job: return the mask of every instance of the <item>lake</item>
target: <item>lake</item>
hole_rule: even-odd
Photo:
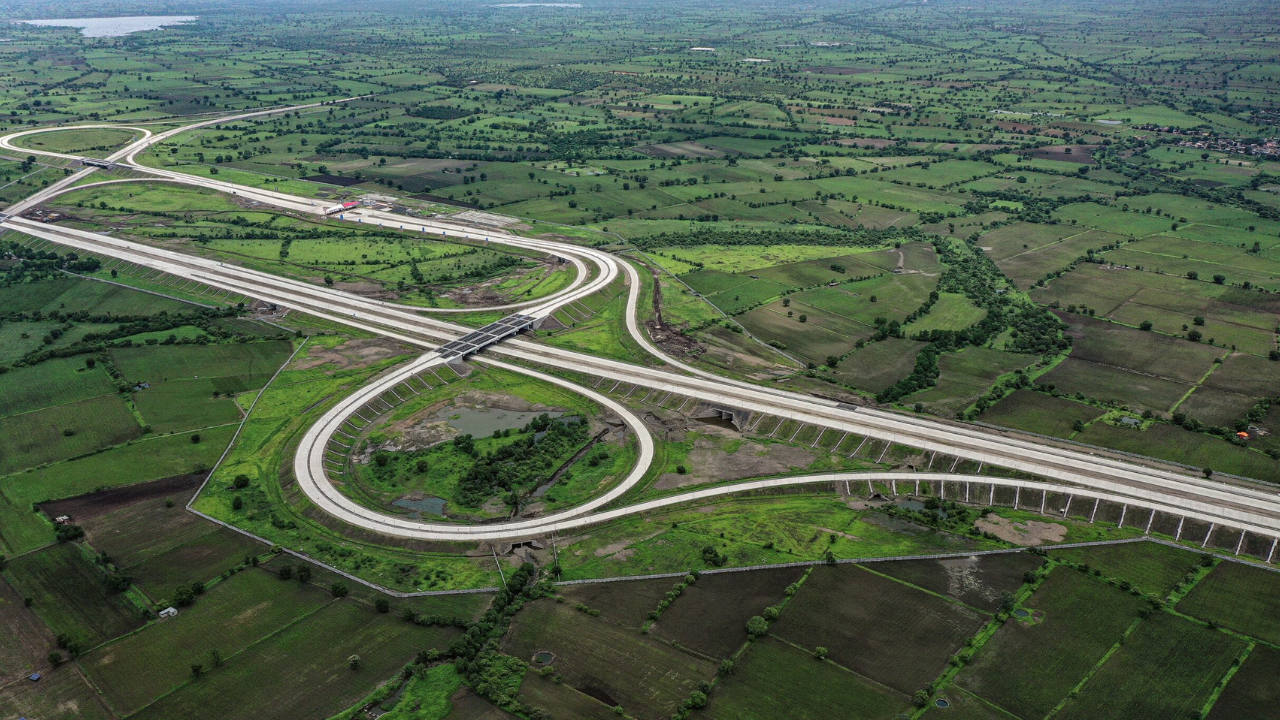
[[[168,26],[197,20],[198,16],[129,16],[121,17],[49,19],[39,20],[24,20],[19,22],[44,27],[75,27],[80,29],[81,36],[90,37],[119,37],[137,32],[153,30]]]

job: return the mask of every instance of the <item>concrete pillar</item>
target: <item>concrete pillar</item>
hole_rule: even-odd
[[[1151,526],[1153,522],[1156,511],[1152,509],[1147,523],[1144,529],[1144,534],[1149,534]]]
[[[993,483],[991,487],[989,500],[988,505],[994,505],[994,494],[996,487]]]
[[[1090,514],[1089,522],[1093,524],[1100,503],[1100,499],[1095,499],[1095,503],[1092,510]]]
[[[1180,518],[1178,526],[1176,532],[1175,537],[1175,541],[1179,541],[1181,534],[1185,521],[1185,516]]]
[[[1119,520],[1117,528],[1123,528],[1123,524],[1127,513],[1127,503],[1122,506],[1122,514]]]
[[[1212,522],[1208,531],[1202,544],[1202,548],[1206,548],[1217,525]]]
[[[1020,494],[1021,486],[1015,486],[1015,500],[1013,508],[1018,510],[1020,501]]]
[[[1242,548],[1245,537],[1246,531],[1242,530],[1241,534],[1234,552],[1234,554],[1239,555]]]
[[[1042,490],[1042,501],[1040,507],[1040,514],[1044,514],[1046,509],[1047,501],[1047,490]]]
[[[1063,516],[1064,518],[1068,516],[1071,503],[1073,499],[1073,495],[1069,495],[1066,505],[1063,512]]]
[[[1278,541],[1280,541],[1280,538],[1273,538],[1273,542],[1267,557],[1267,562],[1271,563],[1273,559],[1277,545]]]

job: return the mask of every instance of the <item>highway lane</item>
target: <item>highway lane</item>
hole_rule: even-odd
[[[928,423],[903,422],[912,419],[889,415],[887,419],[899,424],[891,429],[883,425],[884,418],[864,418],[865,412],[800,404],[800,410],[785,411],[774,394],[727,388],[714,382],[550,348],[526,341],[510,341],[489,352],[556,367],[569,367],[601,376],[1007,467],[1139,500],[1177,502],[1189,511],[1203,512],[1226,524],[1272,525],[1280,514],[1275,494],[1261,489],[1239,488],[1174,474],[1171,479],[1142,467],[1093,457],[1067,457],[1068,463],[1053,457],[1054,449],[1036,447],[1033,458],[1015,449],[1009,453],[1009,441],[975,432],[978,437],[947,444],[948,437]],[[431,348],[432,342],[454,338],[468,330],[395,309],[381,308],[381,303],[242,268],[68,228],[51,227],[19,219],[10,222],[26,231],[54,241],[133,260],[174,274],[293,306],[334,321],[347,323]],[[360,389],[349,398],[350,402],[330,410],[317,425],[322,428],[337,428],[352,411],[382,394],[400,381],[376,382]],[[308,461],[306,476],[299,476],[310,496],[319,503],[328,486],[321,466]],[[332,435],[318,432],[308,436],[297,457],[323,457],[323,449]],[[382,523],[379,514],[363,508],[346,508],[338,514],[364,514],[366,522]],[[1086,474],[1077,471],[1093,464],[1115,465],[1118,472]],[[462,534],[455,527],[422,528],[427,533],[438,531],[452,538]],[[872,419],[882,420],[879,425],[858,422]]]
[[[980,461],[1135,496],[1150,492],[1192,508],[1204,497],[1209,508],[1225,521],[1273,523],[1278,515],[1275,492],[1236,487],[1090,455],[1001,438],[977,430],[879,411],[843,408],[837,403],[728,380],[667,358],[649,342],[635,322],[640,283],[634,268],[605,253],[591,251],[592,262],[626,273],[630,286],[627,318],[629,331],[641,345],[693,379],[670,372],[592,358],[524,341],[511,341],[489,352],[630,382],[761,412],[765,412]],[[234,289],[253,296],[276,293],[271,301],[315,311],[317,304],[331,312],[338,307],[357,309],[347,321],[371,322],[412,339],[424,334],[438,338],[467,329],[426,319],[388,304],[349,298],[336,299],[333,291],[295,282],[280,295],[281,278],[224,267],[195,278],[213,284],[242,284]],[[505,236],[434,220],[433,229],[507,241]],[[414,223],[422,220],[386,213],[368,214],[370,222]],[[272,192],[262,196],[278,202],[297,201],[296,209],[307,211],[310,201]],[[186,264],[191,256],[164,259],[179,276],[192,271]],[[561,252],[584,251],[580,247],[542,241],[542,247]],[[208,186],[202,177],[168,178]],[[127,253],[143,252],[127,243],[114,249]],[[311,471],[323,478],[323,468]],[[540,310],[549,314],[554,304]],[[344,322],[343,314],[331,318]]]

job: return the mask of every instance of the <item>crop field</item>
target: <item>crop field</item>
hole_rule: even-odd
[[[1158,423],[1144,430],[1118,427],[1102,423],[1093,423],[1072,439],[1081,442],[1169,460],[1193,467],[1208,468],[1223,472],[1270,481],[1280,480],[1280,467],[1270,458],[1262,453],[1228,444],[1212,436]]]
[[[572,687],[611,706],[622,705],[626,712],[636,718],[664,718],[703,680],[709,680],[715,674],[715,663],[683,652],[665,644],[602,621],[596,620],[565,604],[543,601],[523,610],[503,641],[503,652],[528,662],[539,652],[550,652],[555,656],[554,669]]]
[[[1179,611],[1204,620],[1215,621],[1223,626],[1245,632],[1272,643],[1280,642],[1280,617],[1277,613],[1277,607],[1280,603],[1280,576],[1268,571],[1232,562],[1225,562],[1220,564],[1176,605]]]
[[[125,594],[109,591],[105,572],[94,565],[78,544],[65,543],[16,559],[8,565],[9,579],[23,597],[40,598],[31,607],[49,626],[55,634],[66,634],[75,639],[85,649],[93,647],[108,639],[143,625],[142,611]]]
[[[939,415],[950,415],[965,408],[986,392],[995,380],[1002,375],[1026,366],[1034,359],[1030,356],[1012,353],[981,347],[974,347],[957,354],[946,354],[937,362],[941,373],[934,387],[909,396],[904,402],[921,403]]]
[[[1069,700],[1055,717],[1076,719],[1095,718],[1108,714],[1117,717],[1156,720],[1189,716],[1200,711],[1209,699],[1220,679],[1246,647],[1247,641],[1221,632],[1217,632],[1162,611],[1144,620],[1100,670],[1092,675],[1076,697]]]
[[[443,630],[419,627],[348,599],[332,603],[255,644],[252,650],[227,659],[220,667],[210,668],[198,679],[187,678],[178,688],[139,711],[132,717],[162,719],[211,713],[222,719],[328,717],[355,703],[373,685],[393,675],[419,651],[428,648],[442,649],[455,633]],[[349,669],[347,659],[358,652],[362,662],[359,671]],[[264,684],[257,680],[269,674],[274,681]]]
[[[580,718],[584,720],[615,720],[618,716],[614,709],[600,700],[585,694],[563,683],[558,683],[535,672],[527,672],[519,688],[520,697],[526,702],[548,713],[553,717]],[[460,713],[455,704],[455,713],[463,717],[472,717],[478,720],[508,720],[511,716],[492,707],[488,708],[486,714],[470,714]]]
[[[216,378],[215,388],[223,392],[238,392],[261,384],[271,376],[292,351],[289,343],[280,341],[257,343],[197,346],[177,346],[153,348],[128,348],[113,350],[112,355],[118,367],[125,377],[134,382],[162,382],[170,380],[205,378]]]
[[[192,607],[182,609],[177,617],[154,623],[143,630],[101,647],[83,657],[80,662],[88,675],[105,693],[112,707],[124,715],[134,712],[190,679],[189,664],[202,662],[214,667],[210,659],[214,650],[227,660],[267,637],[317,610],[333,599],[321,589],[294,581],[286,582],[263,570],[252,569],[235,575],[204,593]]]
[[[1121,236],[1099,231],[1090,231],[1068,236],[1062,240],[1016,253],[1000,260],[997,265],[1018,287],[1026,289],[1049,274],[1063,270],[1092,250],[1098,250],[1123,240]]]
[[[78,669],[70,664],[44,674],[39,683],[33,683],[22,679],[0,688],[0,716],[7,718],[35,717],[62,720],[112,720],[117,717],[103,703],[95,689],[90,686]]]
[[[722,720],[761,720],[784,717],[805,720],[888,718],[908,708],[907,698],[831,662],[816,659],[801,650],[772,637],[755,642],[735,665],[735,672],[718,684],[711,702],[694,717]]]
[[[24,607],[24,600],[6,579],[0,578],[0,676],[6,679],[30,674],[45,663],[47,654],[55,645],[55,638],[38,616],[31,609]]]
[[[1273,295],[1210,282],[1194,281],[1180,275],[1163,275],[1150,272],[1122,271],[1086,263],[1042,289],[1033,290],[1032,296],[1041,302],[1090,307],[1099,315],[1132,326],[1151,321],[1154,332],[1185,336],[1182,325],[1190,325],[1196,316],[1205,318],[1205,326],[1196,326],[1206,338],[1212,337],[1222,346],[1236,345],[1242,351],[1265,355],[1273,345],[1274,316],[1280,309]]]
[[[144,439],[101,452],[13,475],[0,480],[0,490],[15,503],[31,503],[83,494],[96,490],[190,473],[211,467],[230,440],[234,427],[225,426],[202,431],[200,443],[191,443],[191,434],[177,434]]]
[[[931,330],[962,330],[975,324],[985,317],[987,311],[974,306],[965,296],[955,293],[940,293],[939,301],[920,319],[909,324],[908,330],[912,332]]]
[[[115,389],[108,374],[102,368],[86,369],[82,358],[57,358],[33,367],[25,367],[0,375],[0,418],[43,408],[75,402],[114,393]]]
[[[1051,573],[1049,577],[1022,605],[1044,614],[1044,619],[1030,627],[1015,621],[1005,623],[956,679],[961,687],[1020,717],[1043,717],[1068,695],[1138,618],[1138,611],[1144,604],[1141,600],[1069,569],[1061,568]]]
[[[640,629],[647,620],[647,614],[654,609],[679,578],[656,578],[621,582],[589,583],[561,586],[557,591],[571,602],[582,604],[601,613],[601,617],[624,626]]]
[[[1038,569],[1044,563],[1040,558],[1024,553],[1003,554],[928,560],[895,561],[878,563],[868,566],[871,570],[923,588],[931,592],[949,596],[967,605],[989,612],[996,612],[1005,592],[1014,593],[1023,585],[1025,573]]]
[[[214,398],[213,393],[223,391],[213,389],[227,386],[220,379],[178,380],[163,382],[141,391],[133,393],[132,399],[136,408],[153,431],[161,433],[189,431],[205,427],[237,423],[242,417],[235,400],[229,397]]]
[[[201,520],[208,531],[203,535],[132,564],[122,566],[143,592],[158,602],[173,597],[173,592],[181,587],[188,587],[194,582],[206,582],[237,566],[247,557],[261,554],[265,548],[261,543],[228,529],[219,527]]]
[[[945,668],[948,659],[986,620],[975,611],[855,566],[814,568],[772,631],[779,638],[808,649],[827,646],[832,660],[868,678],[908,695],[930,683]]]
[[[6,447],[0,451],[0,475],[6,475],[29,467],[71,458],[102,448],[119,444],[142,437],[142,429],[122,400],[113,394],[0,419],[0,434],[6,438]]]
[[[1218,698],[1208,716],[1209,720],[1230,720],[1236,718],[1254,717],[1263,718],[1274,715],[1277,700],[1280,700],[1280,690],[1273,681],[1280,671],[1280,651],[1265,645],[1255,645],[1248,657]]]
[[[891,385],[909,374],[914,366],[916,354],[925,346],[923,342],[895,338],[872,344],[856,350],[843,360],[837,368],[837,373],[845,382],[858,388],[873,392],[877,392]]]
[[[1151,410],[1157,412],[1167,412],[1194,388],[1191,384],[1121,369],[1111,366],[1070,357],[1048,373],[1038,378],[1037,383],[1069,395],[1080,393],[1107,403],[1134,407],[1140,410]]]
[[[1195,383],[1212,367],[1213,360],[1223,354],[1220,350],[1112,323],[1108,323],[1076,315],[1062,314],[1061,318],[1069,324],[1071,335],[1075,338],[1071,355],[1073,359],[1109,365],[1185,383]]]
[[[1167,596],[1178,582],[1198,565],[1201,556],[1196,553],[1152,542],[1134,544],[1108,545],[1057,550],[1053,552],[1053,557],[1065,560],[1100,571],[1104,577],[1127,582],[1147,593],[1159,596]]]
[[[704,575],[682,593],[651,628],[651,634],[710,657],[725,658],[736,652],[747,640],[746,623],[752,616],[760,614],[767,606],[778,604],[783,600],[786,587],[800,579],[805,572],[802,568],[751,571],[745,578],[729,574]]]

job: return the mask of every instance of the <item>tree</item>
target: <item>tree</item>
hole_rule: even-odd
[[[1215,284],[1223,285],[1226,281],[1226,276],[1221,274],[1216,274],[1212,277]]]
[[[1150,331],[1153,327],[1153,323],[1150,321],[1143,321],[1139,326],[1141,330],[1146,331]]]
[[[250,481],[247,475],[239,474],[234,478],[233,485],[235,489],[243,489],[247,487]]]
[[[829,653],[828,648],[820,646],[815,649],[813,654],[816,659],[821,660],[825,659]]]
[[[201,676],[203,672],[203,664],[191,664],[190,668],[193,678],[197,678]]]
[[[201,436],[197,433],[191,435],[190,440],[191,444],[199,444],[201,441]]]
[[[1197,330],[1192,330],[1187,333],[1187,339],[1193,342],[1199,342],[1203,337],[1201,332]]]
[[[1197,326],[1205,326],[1205,318],[1202,316],[1195,316],[1193,319],[1193,324]]]
[[[213,648],[210,652],[211,663],[213,667],[219,667],[223,664],[223,659],[220,652],[217,648]]]
[[[310,567],[306,565],[298,567],[297,575],[298,579],[301,583],[308,583],[312,575],[312,571]]]
[[[1195,271],[1189,271],[1186,274],[1187,279],[1196,280],[1198,279],[1198,273]]]
[[[693,708],[703,708],[707,703],[708,699],[706,694],[699,690],[695,690],[690,695],[688,702],[689,706]]]
[[[337,581],[332,584],[330,589],[333,596],[339,598],[346,597],[349,593],[349,588],[343,581]]]
[[[232,502],[232,506],[233,510],[239,510],[243,509],[244,503],[243,498],[238,495],[233,498]]]
[[[826,366],[833,369],[836,367],[840,360],[839,356],[826,356]]]
[[[56,651],[54,651],[49,653],[48,658],[48,662],[55,668],[59,666],[64,660],[62,654]]]
[[[378,613],[385,613],[389,612],[390,606],[389,601],[385,598],[378,598],[375,602],[375,607]]]
[[[763,635],[769,631],[769,623],[762,616],[753,616],[746,624],[746,630],[751,637],[758,637]]]
[[[293,572],[293,566],[286,565],[281,567],[278,573],[278,577],[282,580],[288,580],[292,578]]]
[[[1083,432],[1085,429],[1085,424],[1082,420],[1078,419],[1073,422],[1073,430],[1076,432]]]
[[[334,285],[334,280],[331,275],[326,274],[323,279],[325,284],[330,287]]]
[[[807,314],[801,314],[798,318],[799,322],[803,323],[807,323]]]
[[[357,671],[361,665],[361,658],[357,655],[352,654],[347,660],[348,667],[353,671]]]

